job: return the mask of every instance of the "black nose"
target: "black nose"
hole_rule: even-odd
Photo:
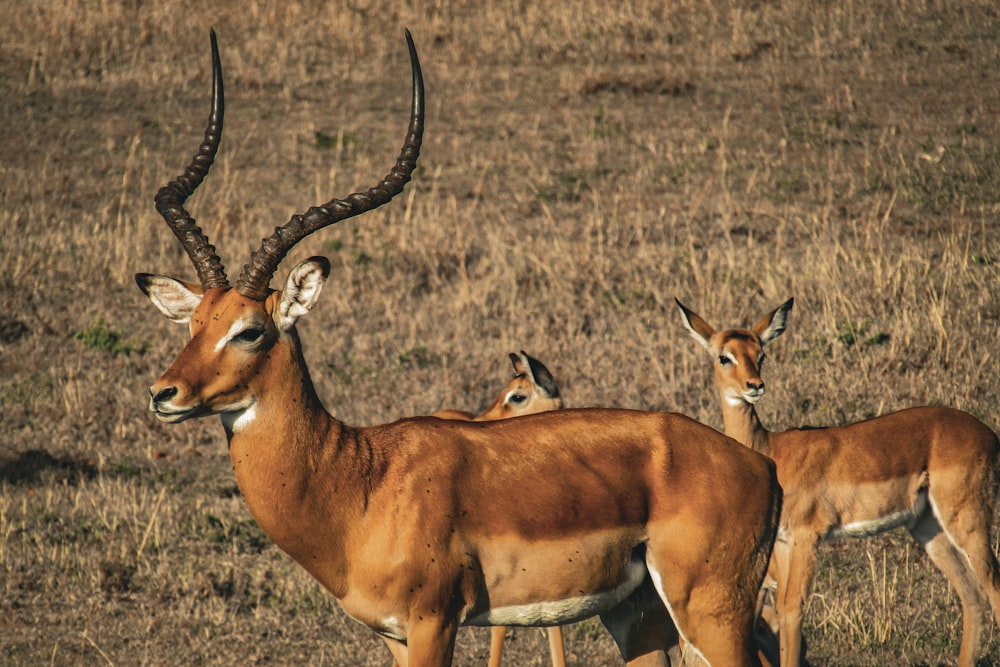
[[[749,390],[758,391],[763,390],[764,386],[763,381],[756,383],[747,381],[747,387]]]
[[[171,386],[163,389],[158,392],[154,392],[154,388],[150,387],[150,393],[153,403],[158,403],[167,401],[179,393],[176,387]]]

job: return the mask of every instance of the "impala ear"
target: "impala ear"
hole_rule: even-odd
[[[715,334],[715,330],[703,319],[698,315],[684,306],[676,297],[675,301],[680,311],[682,320],[682,324],[689,334],[705,348],[710,350],[709,339]]]
[[[531,378],[535,385],[539,387],[551,398],[559,398],[559,390],[553,376],[544,364],[521,351],[522,358],[527,361]]]
[[[161,312],[171,321],[182,324],[188,323],[202,299],[202,291],[200,286],[164,276],[140,273],[135,275],[136,283],[143,292]]]
[[[754,326],[752,330],[761,340],[761,344],[766,344],[779,337],[785,331],[790,313],[795,299],[791,298],[769,314],[759,320]]]
[[[312,257],[293,268],[288,277],[274,317],[277,326],[282,330],[288,330],[294,325],[298,318],[304,315],[314,307],[330,272],[330,263],[325,257]]]
[[[523,351],[520,356],[515,353],[509,353],[509,358],[513,368],[515,377],[523,374],[527,372],[526,362]]]

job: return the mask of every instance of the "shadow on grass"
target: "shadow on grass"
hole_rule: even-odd
[[[97,467],[88,461],[74,459],[67,457],[56,457],[42,449],[30,449],[10,457],[0,457],[0,482],[18,485],[34,484],[44,481],[57,481],[75,484],[81,479],[93,479],[97,474]]]

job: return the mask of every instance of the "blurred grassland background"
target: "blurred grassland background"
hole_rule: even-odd
[[[678,324],[675,295],[718,327],[745,325],[795,295],[790,331],[769,349],[762,417],[771,428],[845,423],[913,405],[946,403],[1000,428],[997,337],[1000,311],[1000,10],[993,1],[791,2],[774,1],[506,3],[446,2],[209,2],[0,0],[0,446],[0,662],[7,664],[388,664],[388,651],[267,540],[241,504],[217,419],[162,426],[146,411],[147,389],[182,347],[187,332],[163,319],[133,285],[136,271],[195,277],[187,259],[153,208],[151,195],[185,166],[202,137],[210,96],[208,27],[218,31],[227,87],[226,131],[216,166],[189,206],[235,277],[260,238],[307,206],[371,185],[389,169],[405,134],[410,82],[402,28],[412,30],[423,63],[428,99],[427,135],[415,180],[392,205],[315,235],[296,248],[277,274],[313,253],[329,256],[335,268],[320,305],[300,326],[314,381],[330,412],[350,424],[373,424],[444,408],[481,409],[509,377],[508,352],[524,349],[552,369],[570,407],[597,405],[679,411],[721,428],[708,359]],[[960,635],[958,599],[906,534],[826,545],[805,621],[813,665],[953,665]],[[620,664],[601,626],[588,621],[566,630],[571,665]],[[519,629],[509,644],[508,665],[547,665],[544,633]],[[487,632],[462,631],[456,664],[484,664]],[[1000,636],[994,625],[983,648],[984,665],[999,664]]]

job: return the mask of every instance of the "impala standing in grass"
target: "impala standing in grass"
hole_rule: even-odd
[[[492,404],[479,415],[457,410],[442,410],[431,415],[440,418],[467,421],[492,421],[560,409],[564,407],[556,382],[547,368],[540,362],[521,351],[519,355],[513,353],[509,354],[515,375]],[[563,635],[560,626],[546,628],[553,667],[566,667]],[[501,663],[502,649],[505,639],[505,627],[493,626],[491,633],[491,639],[489,667],[499,667]]]
[[[408,134],[393,170],[375,187],[309,209],[275,230],[250,257],[234,287],[230,286],[221,259],[183,205],[211,168],[221,136],[224,107],[221,67],[213,33],[213,103],[203,143],[183,174],[156,193],[156,207],[189,254],[199,277],[198,284],[143,273],[135,279],[164,316],[189,328],[190,340],[150,390],[150,409],[164,423],[220,414],[241,495],[265,533],[337,598],[344,611],[385,638],[398,662],[419,667],[449,666],[459,625],[555,626],[600,614],[627,660],[637,665],[658,660],[671,639],[665,631],[650,639],[650,617],[658,628],[667,609],[690,654],[718,667],[757,664],[753,630],[756,597],[765,573],[780,513],[780,494],[773,463],[712,429],[680,415],[618,410],[565,410],[509,420],[474,423],[423,417],[360,429],[342,424],[325,410],[310,379],[295,323],[315,306],[331,269],[327,259],[316,256],[292,267],[281,291],[268,288],[280,261],[297,242],[321,228],[378,207],[400,192],[415,168],[423,131],[424,93],[416,52],[407,32],[413,77],[413,97]],[[653,605],[648,604],[650,586],[659,594]]]
[[[922,546],[959,595],[964,613],[959,666],[974,667],[981,637],[983,617],[991,609],[1000,622],[1000,579],[991,533],[998,479],[998,437],[977,419],[961,411],[940,407],[916,407],[847,426],[770,432],[761,423],[754,406],[765,393],[760,373],[765,347],[784,332],[793,302],[791,298],[749,329],[716,330],[678,301],[684,327],[711,354],[727,434],[775,461],[785,498],[772,571],[777,580],[777,603],[781,665],[798,665],[801,658],[801,628],[803,611],[815,570],[819,542],[839,537],[869,537],[903,525]]]

